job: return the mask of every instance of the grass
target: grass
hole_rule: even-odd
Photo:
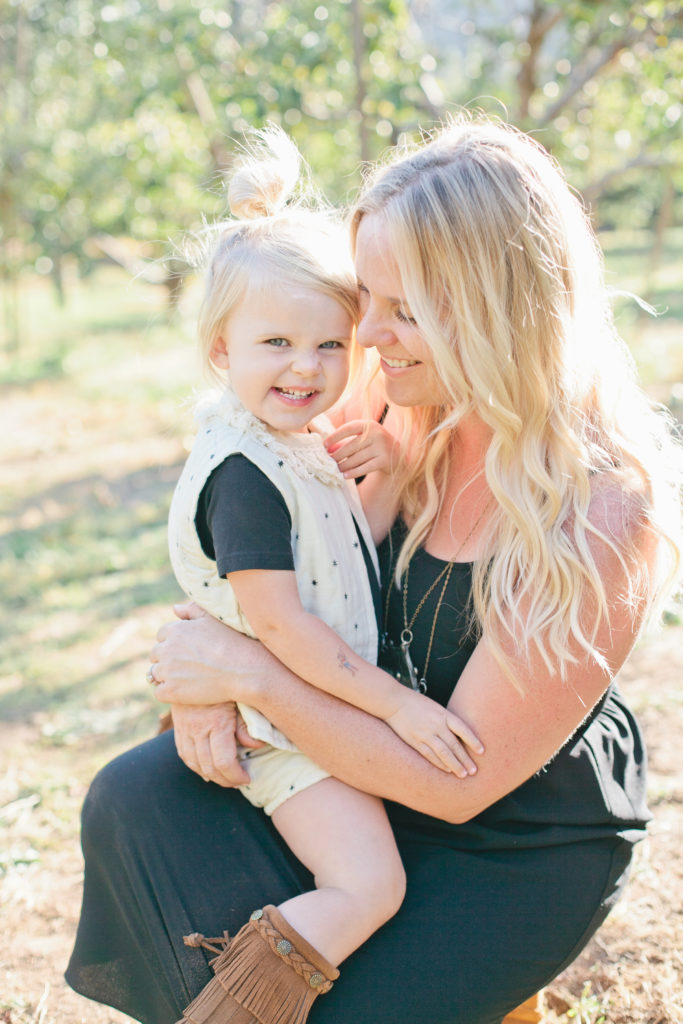
[[[605,254],[607,282],[613,289],[638,295],[652,305],[656,312],[655,316],[645,313],[631,297],[615,298],[615,313],[620,332],[631,349],[644,385],[652,390],[659,400],[669,402],[674,394],[675,385],[683,381],[683,347],[680,336],[683,319],[683,229],[676,228],[667,233],[658,268],[652,273],[650,263],[652,239],[648,232],[624,230],[605,233],[600,238]]]
[[[182,316],[174,324],[166,321],[162,293],[107,268],[88,281],[73,283],[66,310],[56,308],[46,284],[32,282],[25,301],[25,337],[19,354],[0,361],[0,392],[4,395],[0,426],[9,439],[0,509],[0,580],[9,614],[0,625],[0,721],[21,722],[38,713],[60,721],[41,730],[46,743],[62,742],[69,732],[84,732],[83,705],[95,704],[103,714],[131,694],[139,719],[150,705],[148,694],[140,692],[135,673],[125,671],[150,643],[149,635],[123,657],[101,657],[119,623],[139,621],[146,608],[166,609],[179,593],[171,574],[166,551],[166,510],[183,451],[182,440],[192,424],[182,402],[195,375],[192,335]],[[107,728],[115,739],[110,713]]]
[[[139,691],[132,666],[141,665],[149,636],[100,656],[123,623],[137,637],[135,625],[154,609],[161,616],[179,594],[168,565],[165,540],[167,505],[183,452],[183,440],[193,427],[183,400],[199,377],[194,358],[192,320],[197,290],[190,289],[185,305],[172,323],[166,318],[164,289],[128,279],[118,268],[103,267],[87,280],[70,280],[65,308],[56,307],[50,284],[42,279],[27,280],[21,294],[22,342],[17,354],[0,349],[0,428],[10,443],[6,451],[0,507],[0,582],[9,614],[0,623],[0,721],[20,722],[37,713],[60,716],[59,725],[47,726],[46,743],[69,734],[68,715],[74,717],[73,733],[84,732],[82,705],[95,705],[103,712],[121,698],[145,705],[149,699]],[[636,293],[647,289],[652,302],[665,311],[657,319],[645,319],[632,301],[619,300],[618,318],[648,386],[665,398],[683,378],[683,348],[679,343],[683,288],[683,231],[671,231],[657,278],[647,281],[650,240],[643,232],[611,232],[603,237],[609,279]]]
[[[156,630],[180,594],[169,568],[166,547],[166,511],[193,424],[184,400],[199,378],[194,356],[192,321],[197,293],[191,290],[174,322],[166,319],[164,289],[129,280],[116,268],[102,267],[88,280],[69,282],[66,308],[58,308],[45,280],[27,279],[21,291],[21,346],[14,354],[0,341],[0,431],[2,435],[0,514],[0,579],[5,611],[0,623],[0,821],[6,838],[0,858],[0,897],[11,954],[0,955],[0,1022],[73,1024],[84,1019],[84,1003],[58,982],[75,926],[79,898],[78,812],[89,779],[111,756],[154,733],[158,709],[143,678]],[[647,283],[648,238],[616,232],[605,238],[608,269],[630,291],[650,290],[650,300],[667,311],[654,320],[644,319],[632,303],[621,302],[618,317],[647,384],[659,398],[672,394],[683,377],[683,353],[679,342],[683,307],[683,232],[673,233],[658,276]],[[600,1022],[606,996],[589,985],[574,994],[562,1021]],[[108,1024],[124,1019],[112,1011],[87,1006],[89,1024]],[[56,995],[45,994],[46,970]],[[666,796],[666,777],[654,782]]]

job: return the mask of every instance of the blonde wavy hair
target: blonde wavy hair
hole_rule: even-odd
[[[597,632],[615,596],[607,594],[589,544],[590,535],[601,537],[617,554],[629,582],[623,600],[657,611],[678,575],[681,562],[681,452],[665,419],[653,408],[637,384],[632,359],[614,327],[599,248],[585,212],[553,159],[532,138],[506,125],[472,114],[459,116],[414,149],[400,151],[368,179],[351,214],[352,242],[364,215],[379,215],[387,231],[407,302],[432,353],[437,374],[448,390],[449,404],[407,410],[410,451],[401,485],[401,500],[410,528],[397,563],[397,579],[432,528],[443,502],[452,432],[462,417],[474,411],[493,432],[483,471],[497,504],[484,543],[487,551],[474,568],[474,615],[496,658],[520,689],[506,652],[510,639],[518,652],[539,651],[549,672],[565,676],[568,665],[577,661],[577,647],[607,669],[605,653],[596,647]],[[621,502],[626,538],[606,536],[588,517],[598,481],[605,481]],[[660,541],[656,578],[650,580],[627,533],[634,534],[633,509]]]
[[[312,187],[295,144],[276,125],[254,132],[229,182],[228,199],[232,219],[207,227],[194,242],[194,264],[208,263],[204,295],[198,318],[198,335],[200,354],[205,371],[215,380],[225,384],[224,378],[211,361],[211,352],[230,315],[250,290],[262,290],[282,285],[297,285],[320,292],[338,301],[356,323],[358,319],[358,295],[347,229],[342,220]],[[357,345],[352,346],[352,378],[358,373],[361,357]]]

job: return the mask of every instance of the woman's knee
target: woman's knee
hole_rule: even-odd
[[[103,767],[92,780],[82,808],[82,829],[84,842],[90,838],[110,835],[117,820],[135,817],[137,812],[146,816],[152,807],[154,795],[173,785],[173,762],[179,763],[175,752],[171,733],[167,734],[124,753]]]

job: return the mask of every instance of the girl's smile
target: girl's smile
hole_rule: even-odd
[[[317,393],[315,390],[300,391],[290,388],[273,388],[272,390],[286,401],[300,405],[306,402],[310,402]]]
[[[247,409],[274,429],[286,432],[303,431],[314,417],[328,410],[340,397],[347,383],[353,326],[351,317],[336,299],[312,288],[283,283],[270,288],[255,287],[249,290],[227,319],[211,353],[211,357],[216,366],[227,369],[230,386]]]

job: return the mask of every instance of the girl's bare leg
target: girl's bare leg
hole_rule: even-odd
[[[382,802],[329,777],[290,798],[273,813],[272,820],[293,853],[314,874],[316,889],[286,901],[278,908],[287,921],[335,967],[398,911],[405,892],[405,873]]]

